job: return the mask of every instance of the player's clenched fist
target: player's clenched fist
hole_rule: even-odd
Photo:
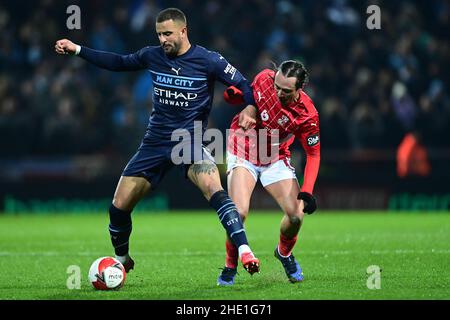
[[[76,52],[76,44],[67,39],[62,39],[57,41],[56,42],[55,47],[55,51],[59,54],[75,54]]]

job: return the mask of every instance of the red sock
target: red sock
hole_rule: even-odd
[[[238,260],[238,250],[236,246],[227,239],[226,242],[226,262],[225,266],[229,268],[237,268]]]
[[[281,255],[286,257],[290,255],[294,246],[296,243],[298,237],[297,234],[294,238],[290,239],[289,239],[282,234],[280,232],[280,241],[278,245],[278,248],[279,252]]]

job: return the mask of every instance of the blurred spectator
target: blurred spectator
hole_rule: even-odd
[[[366,148],[379,148],[383,146],[382,136],[383,130],[383,125],[381,119],[380,114],[371,109],[369,105],[365,103],[361,103],[356,106],[348,123],[352,148],[359,150]]]
[[[84,154],[107,152],[128,156],[131,147],[144,130],[152,107],[150,78],[147,72],[126,74],[97,70],[80,59],[64,59],[53,53],[54,40],[67,37],[93,48],[126,53],[140,49],[143,43],[158,45],[154,30],[155,16],[163,6],[176,6],[187,12],[194,42],[222,53],[250,79],[263,68],[290,58],[302,59],[310,73],[310,81],[305,91],[312,96],[320,115],[324,149],[358,150],[368,148],[396,148],[407,131],[419,135],[427,148],[450,146],[446,137],[450,122],[450,104],[448,75],[450,70],[449,21],[450,4],[445,0],[416,1],[404,0],[395,1],[341,0],[319,1],[309,0],[301,1],[231,0],[226,3],[216,0],[174,0],[168,4],[155,0],[78,1],[82,14],[82,30],[68,30],[65,23],[67,2],[46,0],[27,3],[27,11],[19,2],[8,1],[0,3],[0,153],[8,157],[50,154]],[[220,94],[215,100],[216,116],[213,111],[211,121],[222,130],[227,128],[235,109],[223,106]],[[368,30],[365,23],[367,5],[376,4],[381,8],[381,30]]]
[[[398,148],[397,153],[397,174],[400,178],[404,178],[408,176],[428,176],[431,171],[431,166],[428,157],[428,153],[423,145],[419,140],[417,136],[409,132],[404,138]]]
[[[45,119],[43,136],[44,142],[44,147],[49,154],[75,154],[80,152],[82,148],[80,144],[83,139],[81,127],[81,121],[78,115],[75,113],[73,101],[70,97],[63,97],[58,103],[56,112],[50,115]]]
[[[322,105],[320,117],[321,141],[331,149],[349,149],[349,138],[348,134],[349,130],[348,126],[351,124],[347,120],[348,116],[344,107],[340,104],[340,100],[336,97],[331,97],[324,101]]]
[[[0,154],[2,158],[10,158],[13,156],[24,156],[32,149],[34,142],[35,126],[31,115],[25,110],[19,107],[20,103],[18,98],[13,96],[8,96],[1,100],[0,101],[0,136],[2,140],[2,144],[0,150]]]
[[[406,86],[400,82],[396,82],[392,88],[392,102],[393,108],[397,117],[400,121],[403,126],[403,129],[407,132],[411,131],[415,122],[417,115],[417,108],[412,97],[408,94]]]

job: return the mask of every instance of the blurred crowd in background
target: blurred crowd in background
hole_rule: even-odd
[[[71,1],[42,0],[22,2],[8,0],[0,4],[0,157],[5,158],[48,155],[113,154],[129,156],[134,153],[144,133],[152,107],[150,76],[148,72],[116,73],[99,69],[76,57],[59,56],[54,51],[54,42],[62,37],[96,49],[128,54],[148,45],[159,45],[154,29],[155,17],[160,10],[170,6],[179,7],[187,14],[190,42],[219,52],[250,80],[262,69],[287,59],[298,59],[304,63],[311,76],[305,91],[312,97],[319,112],[321,124],[321,139],[323,148],[347,151],[355,150],[396,148],[407,132],[416,132],[428,148],[449,148],[447,132],[450,126],[449,76],[450,72],[449,21],[450,4],[447,0],[407,1],[283,0],[279,1],[257,0],[188,0],[170,1],[148,0],[113,1],[109,0]],[[221,95],[224,87],[218,86],[209,125],[225,131],[238,108],[225,105]],[[381,30],[370,30],[366,27],[367,7],[376,3],[381,9]],[[68,30],[66,9],[73,3],[81,8],[81,30]]]

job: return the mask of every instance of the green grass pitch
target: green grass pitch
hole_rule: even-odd
[[[235,285],[231,287],[217,287],[216,279],[224,262],[224,232],[215,213],[211,212],[176,212],[152,214],[137,213],[133,215],[133,229],[130,251],[136,262],[135,269],[128,274],[124,288],[116,291],[95,291],[89,283],[87,275],[90,265],[96,258],[113,254],[107,227],[109,221],[107,214],[25,215],[14,216],[0,215],[0,299],[100,299],[237,300],[368,299],[450,299],[450,215],[446,213],[430,213],[320,212],[306,217],[294,252],[304,271],[305,279],[303,283],[292,284],[288,282],[281,265],[273,256],[273,251],[278,240],[280,212],[252,212],[246,225],[250,245],[261,261],[261,272],[251,277],[240,265]],[[380,289],[369,289],[367,268],[373,264],[381,268]],[[67,272],[70,265],[80,266],[81,274],[81,289],[68,289],[67,282],[72,274]]]

